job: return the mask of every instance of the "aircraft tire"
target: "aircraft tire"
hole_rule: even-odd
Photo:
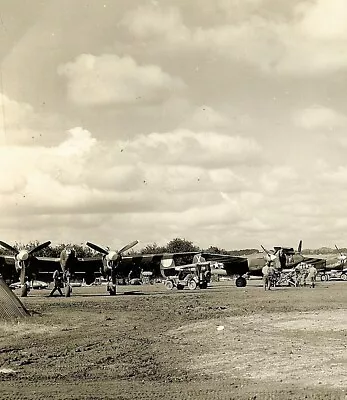
[[[72,289],[70,285],[68,283],[65,287],[65,297],[70,297],[71,295]]]
[[[247,284],[247,282],[245,278],[243,277],[238,277],[235,282],[237,288],[238,287],[245,287]]]
[[[200,288],[203,289],[207,289],[207,282],[204,282],[200,284]]]
[[[26,284],[24,284],[21,289],[21,297],[27,297],[28,293],[28,288]]]
[[[342,280],[347,281],[347,274],[346,273],[342,273],[340,277]]]

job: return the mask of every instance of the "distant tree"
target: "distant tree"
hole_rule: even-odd
[[[259,249],[242,249],[240,250],[233,250],[228,252],[228,254],[236,256],[243,256],[250,255],[255,253],[259,253],[260,252]]]
[[[90,257],[94,255],[93,251],[88,247],[82,245],[78,245],[69,243],[70,244],[59,244],[55,246],[51,245],[33,254],[38,257],[51,257],[55,258],[60,256],[61,251],[67,246],[73,247],[76,251],[76,255],[79,257]],[[43,242],[35,241],[31,241],[26,244],[19,243],[17,241],[14,245],[10,244],[17,250],[25,249],[29,251]],[[12,255],[11,251],[6,249],[0,248],[0,254]]]
[[[176,238],[168,242],[168,243],[166,247],[168,253],[197,252],[201,251],[199,247],[193,244],[192,242],[185,239],[177,238]],[[174,258],[176,266],[177,265],[182,265],[191,263],[193,259],[193,255],[188,255],[186,256],[177,256]]]
[[[176,238],[167,243],[166,249],[167,247],[167,252],[171,253],[184,252],[191,252],[200,251],[199,247],[193,244],[192,242],[185,239]]]
[[[216,246],[211,246],[205,250],[203,251],[207,253],[218,254],[228,254],[228,253],[225,249],[221,249]]]
[[[167,251],[167,247],[165,246],[160,246],[155,243],[153,244],[149,244],[140,250],[139,253],[144,254],[155,254],[166,253]]]

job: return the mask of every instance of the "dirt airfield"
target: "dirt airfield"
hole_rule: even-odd
[[[22,301],[34,315],[19,322],[0,324],[0,399],[347,399],[347,282],[318,282],[316,289],[282,287],[266,293],[262,288],[260,280],[249,280],[247,288],[236,288],[233,282],[212,283],[207,290],[166,291],[163,284],[136,286],[119,286],[117,297],[109,297],[104,287],[74,288],[72,298],[48,298],[48,290],[33,291]]]

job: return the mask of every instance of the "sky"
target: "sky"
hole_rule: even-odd
[[[343,0],[221,0],[208,1],[186,0],[140,1],[136,0],[2,0],[0,7],[0,197],[0,239],[9,243],[50,240],[55,244],[93,242],[116,249],[133,240],[139,240],[138,248],[154,243],[161,245],[176,237],[184,238],[203,248],[213,245],[230,250],[282,245],[296,247],[301,238],[305,248],[347,246],[347,202],[347,104],[345,100],[347,85],[347,2]]]

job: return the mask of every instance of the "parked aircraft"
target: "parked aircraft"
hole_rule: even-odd
[[[30,285],[27,284],[28,281],[32,281],[37,275],[39,271],[39,258],[34,256],[34,254],[50,245],[50,241],[45,242],[29,250],[24,249],[18,250],[12,246],[2,241],[0,241],[1,246],[14,254],[10,255],[1,255],[0,258],[1,268],[0,272],[5,281],[10,280],[15,283],[19,278],[22,290],[22,297],[25,297],[30,289]]]

